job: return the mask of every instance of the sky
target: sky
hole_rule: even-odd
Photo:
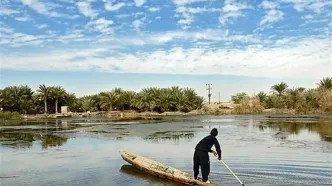
[[[96,93],[118,87],[137,91],[146,86],[167,87],[174,85],[194,88],[201,95],[207,97],[206,83],[212,83],[212,99],[216,101],[220,92],[222,100],[228,100],[232,94],[243,91],[253,94],[261,90],[268,92],[273,84],[284,81],[291,86],[315,87],[319,80],[332,74],[332,41],[331,37],[332,19],[332,0],[280,0],[276,1],[248,0],[103,0],[0,0],[0,37],[1,87],[24,84],[37,90],[39,84],[60,85],[79,96]]]

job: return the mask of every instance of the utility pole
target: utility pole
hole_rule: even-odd
[[[220,105],[220,92],[218,92],[219,103]]]
[[[208,92],[209,103],[210,105],[211,93],[211,89],[212,91],[211,85],[213,84],[205,84],[209,87],[207,89],[209,93]]]

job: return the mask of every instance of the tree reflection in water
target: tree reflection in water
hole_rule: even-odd
[[[10,132],[6,133],[0,133],[0,143],[1,145],[13,148],[30,148],[35,141],[40,141],[41,143],[42,149],[46,149],[50,147],[55,147],[64,145],[67,141],[68,138],[53,135],[47,134],[24,133],[15,132]]]
[[[264,131],[265,128],[271,129],[279,133],[286,132],[291,134],[292,135],[299,135],[300,131],[306,130],[311,133],[315,133],[319,134],[321,140],[324,141],[332,141],[332,122],[323,122],[325,121],[317,122],[312,122],[308,123],[302,122],[295,122],[275,121],[263,121],[256,127],[258,127],[260,131]]]
[[[191,140],[194,136],[194,131],[165,131],[161,132],[156,132],[145,137],[144,138],[146,141],[158,143],[158,142],[167,141],[178,141],[182,139],[189,140]]]

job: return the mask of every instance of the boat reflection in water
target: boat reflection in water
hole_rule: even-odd
[[[177,182],[165,179],[161,179],[152,175],[148,174],[137,168],[131,165],[128,165],[126,164],[121,166],[120,172],[130,176],[133,177],[134,177],[134,181],[137,182],[138,179],[143,181],[144,182],[152,183],[165,186],[184,186],[186,185]]]

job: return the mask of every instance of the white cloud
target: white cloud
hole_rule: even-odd
[[[260,24],[261,25],[268,23],[272,23],[278,21],[282,19],[284,14],[283,12],[278,10],[272,9],[273,10],[268,10],[266,13],[266,14],[261,21]]]
[[[150,7],[148,10],[151,12],[156,12],[160,11],[160,8],[158,7]]]
[[[10,15],[20,13],[18,11],[11,9],[10,9],[3,7],[0,6],[0,15],[8,15],[9,16]]]
[[[48,16],[53,17],[61,17],[62,15],[58,13],[53,11],[52,8],[56,7],[56,4],[50,4],[46,5],[46,4],[38,0],[21,0],[21,1],[24,5],[28,6],[32,9],[36,11],[37,13]]]
[[[2,30],[5,31],[3,35],[2,33],[0,36],[0,44],[7,45],[5,46],[17,47],[25,45],[29,45],[30,46],[35,45],[39,45],[48,40],[49,38],[49,36],[45,35],[33,35],[22,33],[17,33],[10,29],[11,30],[6,29],[8,30]]]
[[[30,20],[30,18],[28,17],[15,17],[15,20],[23,22]]]
[[[193,21],[193,15],[187,12],[183,12],[182,15],[182,20],[181,18],[178,22],[179,24],[184,26],[185,27],[186,27],[192,23]]]
[[[178,6],[182,6],[191,4],[199,2],[209,1],[211,0],[173,0],[173,3]]]
[[[230,0],[226,0],[225,3],[224,7],[222,8],[222,12],[219,18],[219,22],[223,25],[224,25],[232,20],[230,19],[235,19],[239,17],[244,16],[243,10],[247,9],[250,7],[245,3],[232,1]]]
[[[12,28],[4,26],[5,25],[0,24],[0,34],[1,32],[8,34],[6,33],[12,34],[10,33],[14,33],[14,30]],[[1,36],[3,36],[1,33],[0,36],[0,38],[3,38]]]
[[[137,7],[139,7],[146,3],[146,0],[134,0],[135,3]]]
[[[26,70],[24,69],[37,70],[62,70],[69,71],[99,69],[100,71],[113,72],[117,72],[114,67],[122,68],[121,72],[132,73],[162,73],[171,74],[175,73],[180,74],[217,74],[240,75],[256,77],[272,77],[281,78],[285,77],[300,78],[304,77],[309,78],[320,78],[323,76],[328,76],[332,73],[332,69],[327,67],[332,65],[329,56],[332,53],[329,39],[322,39],[308,38],[301,41],[280,43],[279,46],[271,48],[262,48],[253,46],[240,49],[228,49],[192,48],[186,49],[179,47],[170,48],[169,50],[160,50],[144,52],[138,52],[133,54],[127,53],[118,53],[118,55],[106,56],[102,58],[93,57],[98,53],[107,51],[109,50],[104,48],[90,49],[83,49],[71,51],[65,50],[56,52],[36,54],[31,56],[4,56],[2,68],[7,69]],[[74,63],[71,59],[82,56],[86,58]]]
[[[330,0],[295,0],[282,0],[282,2],[287,3],[292,3],[294,8],[295,9],[299,12],[301,12],[305,10],[305,9],[315,11],[313,12],[320,13],[322,8],[329,6],[332,6],[332,1]]]
[[[111,40],[119,43],[119,44],[125,44],[129,46],[134,45],[162,45],[172,41],[182,42],[183,41],[198,42],[202,42],[202,41],[211,43],[212,42],[224,41],[227,42],[235,42],[233,41],[251,44],[255,44],[263,42],[260,39],[253,35],[230,35],[228,30],[223,31],[217,30],[208,29],[208,30],[192,32],[184,31],[174,31],[157,33],[153,34],[154,33],[149,33],[145,35],[141,35],[136,37],[127,37],[125,38],[121,37],[116,39],[112,38]],[[101,38],[100,42],[111,41],[102,39]],[[136,24],[140,26],[139,22]],[[140,30],[140,27],[136,28]],[[125,43],[122,41],[126,41]]]
[[[129,14],[118,14],[120,15],[115,15],[115,17],[121,19],[126,18],[132,16]]]
[[[92,9],[91,5],[91,1],[87,0],[85,1],[83,1],[77,2],[77,6],[80,11],[84,16],[88,17],[93,18],[97,17],[98,13],[94,10]]]
[[[276,3],[271,1],[264,0],[261,4],[261,8],[262,7],[265,9],[275,9],[279,7],[280,6]]]
[[[132,23],[133,28],[138,32],[142,31],[141,30],[141,28],[144,24],[144,20],[146,19],[142,19],[140,20],[134,20]]]
[[[323,1],[316,1],[311,4],[310,4],[308,8],[313,10],[314,12],[319,13],[320,13],[322,8],[326,6],[330,6],[332,5],[332,1],[328,0],[330,1],[321,2]]]
[[[37,25],[35,26],[39,29],[43,29],[49,27],[45,24],[40,24],[42,25]]]
[[[99,32],[103,34],[109,34],[113,32],[111,27],[110,27],[114,22],[111,20],[110,20],[103,18],[99,18],[99,19],[91,21],[86,25],[91,28],[93,30]]]
[[[194,14],[198,14],[206,12],[212,12],[221,11],[221,9],[213,8],[205,8],[207,7],[201,8],[199,7],[195,8],[183,6],[181,5],[182,6],[178,6],[175,11],[179,14],[181,14],[181,18],[178,22],[182,27],[183,28],[188,28],[191,23],[193,22],[194,18]]]
[[[222,10],[223,9],[215,8],[209,8],[203,7],[205,8],[197,7],[196,8],[188,7],[181,6],[176,9],[177,14],[178,13],[185,13],[198,14],[206,12],[218,12]]]
[[[261,21],[260,20],[260,25],[276,22],[282,19],[283,19],[284,13],[282,11],[278,10],[279,6],[280,5],[274,2],[270,1],[268,1],[264,0],[260,5],[264,10],[265,8],[265,14]]]
[[[105,9],[109,11],[116,11],[120,9],[126,5],[126,4],[122,2],[120,3],[114,4],[111,2],[107,2],[109,3],[105,3]]]
[[[85,36],[82,33],[78,32],[72,32],[66,35],[63,35],[57,38],[58,41],[65,43],[69,43],[75,41],[81,41],[81,39]]]
[[[309,19],[313,19],[314,17],[313,16],[309,14],[309,15],[302,16],[302,19],[309,20]]]

